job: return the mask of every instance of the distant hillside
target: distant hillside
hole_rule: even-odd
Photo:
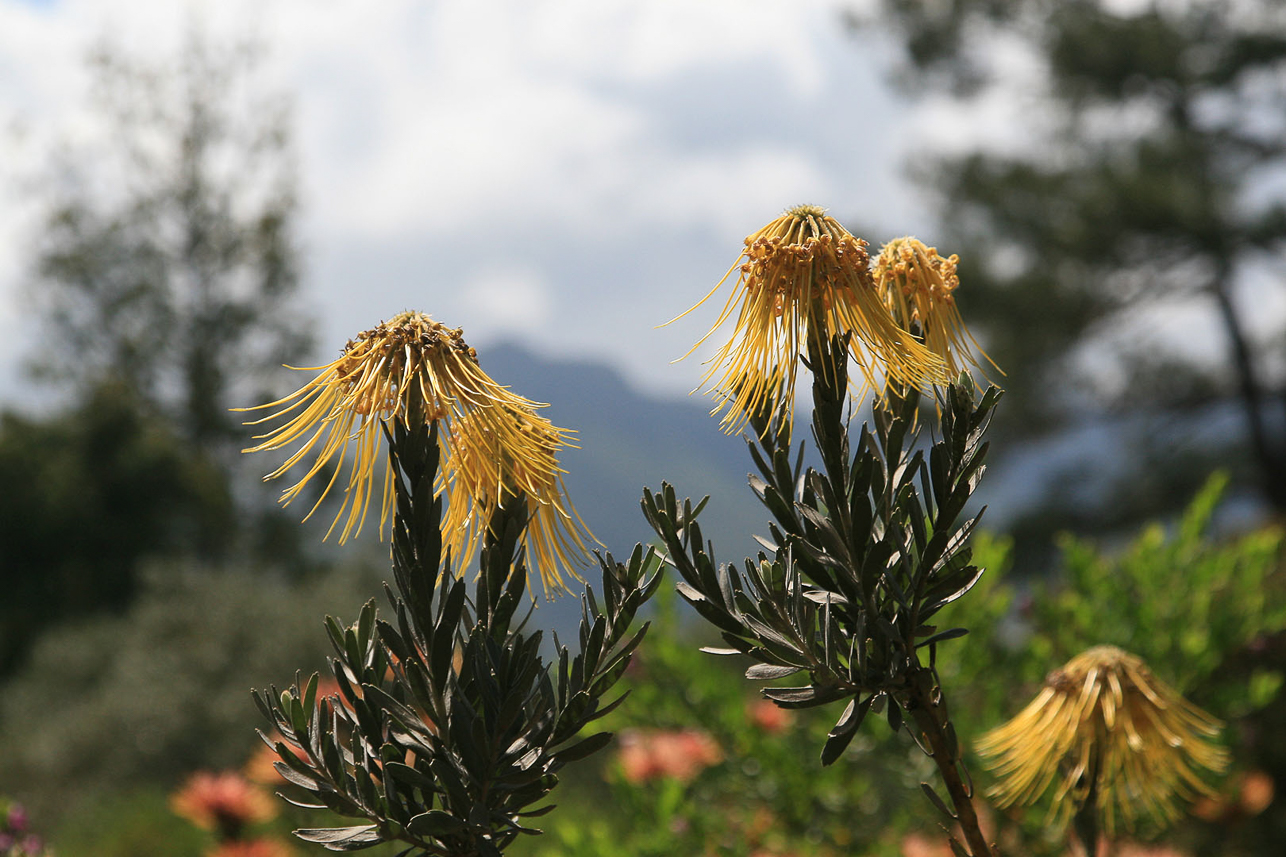
[[[569,493],[577,509],[597,538],[620,560],[628,556],[637,542],[648,544],[655,538],[639,507],[644,485],[658,491],[663,480],[673,484],[681,497],[712,497],[700,519],[705,537],[714,542],[718,562],[738,561],[758,550],[750,534],[767,532],[767,514],[746,485],[751,464],[743,439],[723,435],[709,412],[708,398],[662,399],[638,393],[616,371],[598,364],[540,357],[514,345],[489,346],[482,355],[483,370],[525,397],[551,404],[541,412],[558,426],[575,429],[581,449],[568,450],[562,458]],[[564,641],[573,639],[579,616],[578,601],[564,596],[551,604],[541,600],[536,625],[554,629]],[[597,569],[586,577],[597,586]],[[669,587],[678,580],[671,569]]]
[[[713,497],[700,519],[706,535],[716,543],[716,556],[722,561],[738,560],[756,547],[749,534],[766,532],[767,515],[746,484],[751,464],[742,439],[721,434],[716,420],[708,415],[708,398],[670,400],[650,397],[633,390],[619,373],[601,365],[539,357],[514,345],[489,346],[482,357],[484,371],[522,395],[551,405],[541,412],[557,425],[577,430],[580,449],[567,451],[563,458],[568,488],[577,509],[598,538],[618,557],[626,556],[637,542],[649,543],[654,535],[638,507],[644,485],[658,491],[663,480],[674,484],[680,496]]]

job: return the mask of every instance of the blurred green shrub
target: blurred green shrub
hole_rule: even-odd
[[[147,559],[197,554],[210,558],[225,557],[237,525],[226,472],[213,458],[191,448],[133,392],[120,385],[105,384],[86,394],[85,402],[53,418],[33,419],[9,412],[0,413],[0,557],[0,575],[6,594],[0,601],[0,676],[17,667],[40,630],[60,620],[125,608],[138,590],[138,570]]]
[[[271,681],[288,684],[298,668],[320,668],[330,650],[320,629],[325,613],[340,613],[379,584],[376,566],[347,565],[297,584],[254,570],[218,570],[187,563],[156,564],[144,575],[139,597],[126,613],[57,626],[39,638],[25,667],[6,681],[0,700],[0,780],[48,831],[64,816],[80,815],[104,798],[147,787],[172,788],[188,771],[240,766],[257,744],[253,731],[260,721],[249,688]]]
[[[256,747],[249,730],[258,723],[246,689],[267,680],[289,681],[297,665],[320,664],[327,653],[317,616],[344,612],[380,576],[375,569],[338,571],[306,587],[247,574],[168,566],[148,576],[140,600],[128,614],[47,634],[0,700],[0,779],[52,836],[60,854],[196,855],[202,841],[166,807],[164,794],[197,768],[239,768]],[[1121,549],[1109,550],[1072,537],[1061,538],[1062,565],[1042,582],[1009,577],[1010,540],[981,533],[975,540],[975,561],[988,569],[972,596],[950,605],[945,621],[973,628],[969,637],[940,647],[938,668],[953,690],[953,716],[966,743],[1019,711],[1051,670],[1090,645],[1110,643],[1142,655],[1157,674],[1230,724],[1225,736],[1237,760],[1222,801],[1200,808],[1202,816],[1167,833],[1166,839],[1195,854],[1267,854],[1282,840],[1286,811],[1272,793],[1286,778],[1286,755],[1279,726],[1286,703],[1280,680],[1286,661],[1286,595],[1282,558],[1286,537],[1277,525],[1223,540],[1210,533],[1224,478],[1216,475],[1173,526],[1150,525]],[[537,855],[663,854],[794,855],[936,855],[945,837],[929,822],[916,785],[932,773],[927,758],[875,718],[834,767],[822,768],[816,754],[832,721],[812,710],[786,712],[763,702],[732,661],[700,653],[704,638],[668,587],[662,590],[652,632],[624,680],[632,698],[603,723],[622,736],[599,763],[568,771],[558,802],[569,810],[544,818],[545,836],[521,838],[514,853]],[[1004,853],[1063,854],[1066,842],[1044,837],[1044,806],[991,816]],[[316,813],[284,807],[273,829],[328,823]],[[988,780],[976,758],[969,759],[982,793]],[[1259,792],[1253,806],[1247,797],[1251,783]]]
[[[872,717],[872,727],[856,737],[837,764],[823,769],[817,755],[834,720],[831,712],[814,709],[787,712],[760,698],[742,674],[748,664],[699,652],[698,645],[719,642],[696,637],[673,592],[663,590],[650,636],[624,680],[632,694],[628,702],[610,716],[604,727],[618,732],[617,751],[598,771],[598,782],[569,783],[563,801],[585,801],[584,809],[549,816],[545,835],[522,843],[526,853],[575,855],[624,854],[645,857],[675,853],[737,855],[897,853],[889,832],[905,828],[921,808],[903,798],[916,799],[919,781],[931,777],[932,763],[909,742],[892,742],[886,723]],[[706,741],[718,748],[717,755],[706,750]]]
[[[1286,628],[1286,582],[1278,573],[1284,534],[1279,527],[1268,528],[1222,543],[1209,537],[1212,518],[1229,478],[1221,472],[1210,479],[1172,530],[1151,523],[1118,555],[1103,555],[1090,541],[1065,535],[1059,540],[1065,562],[1064,583],[1033,602],[1032,625],[1042,631],[1033,641],[1055,663],[1076,652],[1076,646],[1090,637],[1134,651],[1202,705],[1220,703],[1225,716],[1239,716],[1264,705],[1281,683],[1281,674],[1241,690],[1221,680],[1226,660],[1263,635]]]
[[[698,651],[699,645],[719,643],[699,636],[669,594],[660,603],[653,631],[626,679],[632,695],[607,726],[621,734],[617,752],[591,779],[568,784],[562,799],[585,804],[581,812],[550,815],[545,836],[525,841],[523,852],[541,855],[598,855],[727,854],[731,855],[948,854],[941,831],[928,824],[917,785],[932,774],[928,762],[908,740],[893,737],[884,723],[858,736],[837,765],[823,769],[816,755],[832,719],[814,712],[766,709],[736,666]],[[1282,707],[1280,662],[1273,666],[1271,641],[1286,633],[1286,581],[1282,572],[1284,533],[1275,525],[1226,540],[1211,537],[1211,523],[1227,477],[1215,475],[1173,526],[1149,525],[1122,549],[1110,552],[1083,539],[1061,537],[1062,566],[1043,582],[1008,578],[1011,541],[982,533],[974,541],[975,562],[989,570],[970,597],[951,604],[943,621],[973,629],[963,641],[942,645],[937,662],[944,682],[953,687],[953,716],[965,743],[1013,715],[1032,697],[1048,672],[1092,645],[1113,644],[1142,656],[1158,674],[1231,725],[1225,734],[1242,772],[1264,770],[1280,784],[1285,772],[1248,737],[1269,731],[1252,725]],[[1269,854],[1286,815],[1279,802],[1254,812],[1211,813],[1173,829],[1166,839],[1208,854]],[[698,728],[719,747],[721,759],[688,776],[655,761],[646,777],[628,742]],[[1046,834],[1044,805],[991,815],[991,825],[1004,853],[1063,855],[1067,841]],[[978,758],[969,758],[981,794],[989,781]],[[1237,803],[1240,773],[1226,782],[1227,802]],[[1271,801],[1272,780],[1255,773],[1253,781],[1267,784]]]

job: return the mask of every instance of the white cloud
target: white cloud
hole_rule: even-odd
[[[305,146],[314,163],[343,170],[318,174],[323,228],[375,235],[458,228],[475,219],[561,221],[574,230],[618,221],[631,193],[673,185],[673,175],[717,174],[723,181],[698,186],[706,198],[728,198],[727,190],[758,184],[765,196],[778,186],[757,141],[750,158],[735,146],[718,157],[752,167],[741,173],[714,162],[710,153],[684,151],[665,140],[662,125],[668,118],[664,105],[646,104],[653,86],[682,85],[685,74],[734,62],[763,67],[762,75],[784,81],[802,99],[816,94],[823,73],[809,47],[808,19],[769,4],[731,4],[624,3],[487,3],[438,6],[407,28],[420,38],[389,40],[388,11],[374,21],[332,15],[315,33],[329,61],[355,70],[352,76],[328,75],[304,94]],[[635,211],[682,222],[692,207],[643,205]],[[795,175],[803,174],[797,154],[784,152],[772,157]]]
[[[902,220],[920,210],[897,176],[902,110],[883,92],[872,53],[846,34],[838,19],[839,0],[788,3],[759,0],[485,0],[427,3],[416,0],[271,0],[267,3],[61,0],[44,10],[0,0],[0,124],[21,113],[32,130],[21,169],[9,148],[0,151],[0,172],[29,171],[54,140],[94,135],[86,121],[84,53],[104,32],[125,50],[163,59],[180,46],[193,17],[218,40],[258,33],[271,46],[266,85],[295,93],[309,295],[322,324],[323,347],[410,305],[483,337],[516,336],[550,351],[606,358],[652,388],[688,389],[695,369],[669,367],[665,360],[686,350],[693,328],[652,329],[685,308],[726,270],[745,236],[794,202],[813,201],[868,224]],[[9,204],[0,206],[0,289],[8,288],[32,241]],[[12,364],[16,337],[2,338],[0,364]],[[0,320],[14,305],[0,290]],[[12,376],[0,375],[0,396],[13,387]]]
[[[722,0],[693,3],[689,0],[662,0],[646,3],[605,3],[588,0],[580,3],[550,2],[530,4],[534,11],[523,30],[529,34],[534,56],[583,78],[613,79],[638,83],[653,82],[702,69],[742,62],[772,62],[800,95],[816,94],[824,78],[806,26],[820,12],[828,12],[831,4],[803,3],[786,4],[764,0]]]
[[[493,335],[499,332],[524,332],[547,324],[551,321],[549,289],[540,275],[528,269],[511,267],[482,269],[461,288],[467,308],[482,321],[475,329],[485,335]]]

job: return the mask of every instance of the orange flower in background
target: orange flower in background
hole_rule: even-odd
[[[252,783],[276,788],[282,786],[286,781],[274,766],[281,759],[274,749],[260,742],[257,748],[243,767],[242,772],[243,776]],[[303,751],[294,747],[288,742],[282,742],[298,757],[303,758]],[[280,740],[280,735],[274,733],[273,740]]]
[[[969,364],[985,374],[985,369],[974,354],[975,349],[997,372],[1004,374],[981,348],[965,326],[953,295],[960,282],[957,273],[958,256],[943,257],[914,237],[903,237],[885,244],[875,262],[873,271],[875,282],[893,317],[901,327],[921,337],[930,351],[942,358],[952,375],[958,374]]]
[[[286,782],[274,766],[280,759],[274,748],[260,741],[256,749],[242,769],[243,775],[251,782],[266,786],[279,787]],[[336,703],[347,707],[342,697],[338,681],[332,676],[321,676],[319,681],[316,693],[316,699],[335,698]],[[281,742],[298,758],[304,758],[304,751],[285,741],[277,730],[273,729],[268,736],[275,742]]]
[[[1238,807],[1248,816],[1257,815],[1265,810],[1273,802],[1275,795],[1275,784],[1273,778],[1268,774],[1262,771],[1251,771],[1242,775],[1239,779],[1239,796]]]
[[[722,761],[723,751],[709,734],[695,728],[676,731],[625,730],[620,736],[621,748],[618,755],[624,777],[628,782],[638,783],[654,779],[672,778],[684,782],[692,780],[703,770]]]
[[[723,287],[734,272],[739,272],[737,283],[714,325],[692,350],[701,345],[727,321],[735,317],[732,338],[717,351],[703,380],[721,400],[713,413],[727,409],[720,422],[727,433],[740,431],[753,414],[766,410],[781,416],[788,431],[793,418],[795,380],[800,356],[807,354],[809,340],[851,334],[850,353],[870,388],[881,390],[888,381],[919,388],[950,380],[944,361],[896,324],[873,282],[865,242],[855,237],[820,207],[806,205],[793,208],[745,240],[744,252],[716,287],[679,319],[696,309]]]
[[[264,744],[260,743],[242,768],[242,774],[248,780],[254,783],[269,786],[277,786],[285,781],[275,769],[275,764],[279,759],[277,753],[271,748]]]
[[[223,836],[233,836],[245,826],[270,820],[277,815],[276,806],[269,796],[238,773],[229,771],[218,773],[202,771],[192,775],[177,792],[170,797],[171,811],[205,830],[218,830]]]
[[[1257,815],[1265,810],[1275,799],[1275,782],[1270,775],[1262,771],[1247,771],[1233,778],[1224,794],[1203,797],[1193,805],[1192,814],[1208,822],[1221,823],[1231,823]]]
[[[1154,676],[1141,659],[1109,645],[1089,649],[1049,675],[1040,694],[1016,718],[980,738],[977,747],[999,778],[989,793],[1001,807],[1034,802],[1058,778],[1052,812],[1062,825],[1097,783],[1097,807],[1109,836],[1120,819],[1128,829],[1144,813],[1163,823],[1179,816],[1178,802],[1213,793],[1198,771],[1222,772],[1228,762],[1228,752],[1211,740],[1220,730],[1219,721],[1200,710]]]

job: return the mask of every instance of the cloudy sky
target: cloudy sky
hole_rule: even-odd
[[[533,0],[460,2],[323,0],[201,3],[166,0],[0,0],[0,401],[28,397],[17,366],[32,347],[17,294],[29,265],[39,206],[28,187],[57,143],[93,135],[85,55],[104,39],[138,57],[172,58],[194,19],[215,39],[257,35],[270,49],[263,85],[292,95],[303,204],[301,238],[306,254],[305,302],[319,321],[326,354],[355,332],[408,307],[461,327],[475,345],[513,339],[546,353],[603,360],[649,391],[686,392],[701,375],[698,360],[671,365],[704,330],[716,308],[659,331],[655,327],[688,307],[722,276],[739,251],[741,239],[796,202],[816,202],[873,241],[929,228],[925,205],[900,176],[906,154],[916,148],[924,120],[899,103],[883,81],[891,58],[876,33],[852,34],[841,23],[842,3],[751,0]]]

